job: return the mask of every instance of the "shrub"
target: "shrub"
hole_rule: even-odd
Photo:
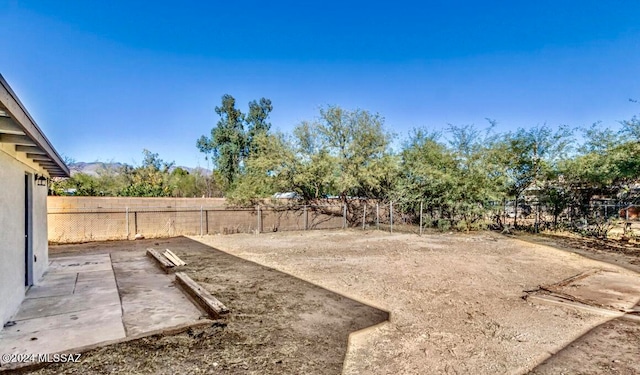
[[[437,222],[437,229],[443,232],[448,231],[451,227],[451,223],[449,220],[445,219],[439,219]]]

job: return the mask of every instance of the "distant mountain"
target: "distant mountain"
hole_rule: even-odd
[[[72,176],[79,173],[82,173],[93,176],[97,176],[99,171],[110,169],[118,169],[124,166],[124,163],[114,162],[107,162],[109,163],[101,162],[76,162],[68,164]]]
[[[76,162],[68,164],[72,176],[78,173],[82,173],[93,176],[98,176],[100,171],[111,169],[117,170],[128,164],[117,162]],[[177,168],[181,168],[192,174],[199,172],[202,175],[206,176],[211,175],[212,171],[208,169],[200,167],[190,168],[192,167],[179,166],[175,166],[170,169],[172,171]]]

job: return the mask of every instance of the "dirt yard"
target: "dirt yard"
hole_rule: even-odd
[[[129,242],[118,242],[52,247],[52,253],[117,251],[149,247],[169,248],[189,263],[186,271],[230,308],[232,314],[210,327],[171,337],[155,337],[101,349],[85,354],[81,363],[49,367],[39,373],[102,373],[106,372],[260,374],[426,374],[567,373],[596,374],[603,373],[626,374],[640,373],[640,324],[574,309],[524,300],[525,291],[552,284],[586,271],[595,270],[618,274],[640,281],[638,274],[628,269],[591,259],[575,253],[491,233],[415,235],[354,231],[283,232],[257,235],[242,234]]]

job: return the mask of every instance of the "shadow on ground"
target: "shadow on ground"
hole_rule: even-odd
[[[58,246],[51,246],[51,254],[75,252],[108,253],[153,247],[161,249],[169,248],[188,263],[184,271],[225,304],[232,311],[227,317],[203,328],[199,328],[174,336],[156,336],[103,348],[84,354],[80,363],[48,366],[37,373],[148,373],[173,374],[177,373],[258,374],[336,374],[341,373],[350,333],[384,322],[389,318],[388,312],[366,305],[279,271],[245,260],[183,237],[172,239],[133,241],[119,241]]]
[[[640,362],[636,361],[640,354],[640,325],[637,321],[633,321],[623,318],[616,318],[595,327],[576,339],[552,356],[540,364],[530,372],[531,375],[558,374],[640,374]]]
[[[552,285],[544,286],[543,297],[553,297],[552,301],[560,301],[568,304],[568,307],[596,314],[603,313],[607,316],[614,314],[623,315],[609,320],[590,329],[557,351],[531,371],[531,375],[553,374],[640,374],[640,363],[637,359],[640,355],[640,287],[637,283],[637,274],[599,269],[592,269]],[[603,261],[622,266],[630,266],[624,260],[613,256],[603,257],[599,254]]]

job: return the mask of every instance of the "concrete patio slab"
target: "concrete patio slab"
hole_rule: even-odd
[[[25,299],[22,304],[19,311],[12,320],[17,321],[28,319],[37,318],[94,309],[98,307],[115,306],[116,310],[120,308],[120,299],[117,289],[111,289],[92,294],[87,293],[83,295],[74,294],[61,296]]]
[[[53,275],[49,278],[43,279],[39,285],[32,286],[25,298],[34,298],[51,297],[69,295],[73,294],[77,275],[70,273],[62,274]]]
[[[160,271],[144,253],[113,253],[112,262],[122,300],[123,314],[123,321],[127,335],[134,335],[149,330],[161,329],[168,325],[173,326],[182,325],[206,315],[188,299],[182,291],[176,287],[173,276],[167,275]]]
[[[108,308],[102,309],[100,308],[78,312],[26,320],[11,328],[20,327],[20,331],[12,330],[1,336],[0,341],[0,353],[30,353],[40,354],[62,352],[72,352],[74,348],[92,344],[99,342],[117,339],[126,337],[121,318],[121,312],[118,305],[118,309]]]
[[[79,255],[60,258],[52,258],[47,273],[73,273],[99,271],[107,271],[111,269],[111,262],[109,254],[96,254],[92,255]]]
[[[107,325],[110,321],[115,320],[121,323],[121,311],[114,309],[93,309],[89,310],[31,319],[20,321],[16,329],[11,330],[7,329],[3,332],[3,338],[8,337],[12,337],[21,335],[28,336],[27,333],[36,333],[48,330],[57,329],[72,329],[75,327],[87,327],[95,324],[100,325]],[[0,344],[4,341],[0,339]]]
[[[109,281],[113,280],[115,283],[115,277],[112,269],[102,271],[84,272],[78,274],[78,282],[90,280],[99,280],[103,282],[109,280]]]
[[[72,353],[74,349],[127,338],[165,329],[199,323],[203,314],[173,282],[174,278],[163,273],[140,251],[51,257],[49,268],[42,279],[28,291],[19,310],[12,319],[16,324],[0,330],[0,354],[40,354],[65,352]]]

